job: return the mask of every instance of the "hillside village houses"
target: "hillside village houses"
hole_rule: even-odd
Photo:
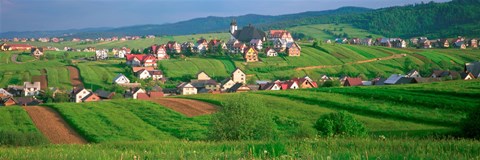
[[[31,51],[31,55],[36,58],[38,59],[39,58],[44,55],[44,49],[40,47],[38,48],[32,48]]]

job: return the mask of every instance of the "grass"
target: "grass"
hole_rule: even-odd
[[[471,140],[438,140],[426,139],[422,140],[414,139],[388,139],[384,141],[376,139],[307,139],[295,141],[251,142],[247,141],[235,142],[199,142],[181,141],[145,142],[125,142],[85,145],[59,145],[44,147],[0,148],[0,159],[29,159],[33,157],[36,159],[69,159],[73,157],[80,159],[258,159],[372,159],[435,159],[439,158],[450,159],[475,159],[479,158],[480,142]]]
[[[179,80],[187,81],[191,79],[196,78],[196,74],[200,72],[200,71],[204,71],[212,77],[228,77],[230,73],[227,70],[226,65],[228,68],[228,70],[231,70],[233,64],[229,63],[227,66],[225,61],[229,60],[222,60],[211,58],[206,58],[190,57],[184,60],[180,59],[174,59],[166,61],[159,61],[159,68],[162,68],[167,77],[174,81]]]
[[[337,24],[339,25],[331,24],[319,24],[315,25],[308,25],[290,28],[289,31],[303,33],[316,39],[322,41],[329,39],[333,40],[336,38],[340,38],[334,35],[337,35],[347,33],[350,38],[355,38],[353,37],[361,38],[365,38],[368,36],[379,37],[383,37],[380,35],[372,34],[365,30],[353,27],[353,26],[346,24]],[[326,32],[327,30],[331,32]]]
[[[76,65],[79,69],[81,78],[82,78],[85,87],[94,90],[104,88],[108,86],[112,83],[114,78],[120,73],[126,74],[124,69],[125,65],[119,64],[125,61],[123,60],[108,60],[106,61],[92,61],[80,62]]]
[[[182,139],[193,139],[191,140],[204,139],[206,136],[206,125],[208,125],[208,117],[202,117],[188,118],[176,112],[170,110],[164,107],[151,102],[130,100],[115,100],[110,101],[91,103],[84,103],[76,104],[66,103],[48,104],[47,106],[54,108],[82,135],[88,140],[92,142],[105,142],[136,141],[167,140]]]
[[[2,120],[0,122],[0,146],[4,145],[13,146],[27,146],[43,144],[47,143],[46,139],[39,131],[35,126],[25,110],[20,107],[0,107],[0,116]]]

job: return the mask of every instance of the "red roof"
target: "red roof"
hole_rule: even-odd
[[[150,93],[150,97],[154,98],[155,97],[164,97],[164,93],[162,92],[155,91],[151,91]]]
[[[346,78],[346,80],[344,84],[344,86],[361,86],[363,85],[362,80],[361,78]]]
[[[137,99],[143,100],[147,100],[151,98],[145,93],[138,93],[137,95]]]
[[[8,44],[5,46],[9,47],[18,48],[30,48],[34,46],[27,44]]]
[[[137,58],[139,61],[144,62],[147,60],[156,60],[156,58],[155,57],[151,55],[139,54],[130,54],[126,55],[126,57],[127,61],[131,61],[135,58]]]

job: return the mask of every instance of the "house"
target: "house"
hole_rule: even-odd
[[[267,83],[265,84],[260,84],[260,90],[281,90],[282,88],[280,84],[278,83]]]
[[[349,42],[347,38],[336,38],[335,41],[335,43],[342,44],[348,44]]]
[[[17,104],[17,102],[13,97],[9,96],[7,97],[0,97],[0,106],[9,106]]]
[[[231,93],[240,92],[246,92],[250,91],[250,89],[247,85],[240,83],[236,83],[236,84],[232,86],[232,87],[227,90],[227,92]]]
[[[250,46],[251,46],[258,50],[264,49],[263,48],[263,44],[262,40],[258,39],[253,39],[249,42]]]
[[[386,85],[383,83],[387,80],[384,78],[376,78],[372,80],[372,85],[377,85],[375,86],[382,85]]]
[[[476,39],[472,39],[470,40],[469,41],[469,47],[474,48],[478,48],[478,40]]]
[[[202,71],[198,73],[197,73],[196,77],[197,75],[197,80],[211,80],[211,78],[206,72]]]
[[[407,73],[406,77],[412,78],[416,78],[421,77],[420,73],[416,70],[411,70],[411,71]]]
[[[31,48],[35,48],[34,47],[28,44],[7,44],[4,48],[9,51],[13,51],[20,50],[27,51],[33,49]]]
[[[291,33],[286,30],[270,30],[268,35],[268,39],[271,41],[274,41],[278,39],[282,39],[287,41],[288,42],[292,42],[294,41],[292,36]]]
[[[289,43],[287,46],[287,52],[288,56],[300,56],[301,51],[301,47],[295,42],[291,42],[293,43]]]
[[[361,40],[358,38],[354,38],[350,39],[350,42],[349,43],[353,45],[357,45],[361,44]]]
[[[286,84],[286,88],[282,88],[283,90],[292,89],[298,89],[300,88],[297,81],[287,81],[283,83]]]
[[[162,71],[160,70],[150,70],[148,71],[150,75],[153,80],[165,80],[165,78]]]
[[[430,40],[429,41],[426,37],[422,37],[420,38],[419,38],[417,46],[417,48],[422,48],[427,49],[432,48],[432,46]]]
[[[115,94],[115,92],[110,92],[100,89],[99,89],[95,91],[95,94],[101,99],[112,99]]]
[[[450,41],[449,43],[448,39],[439,39],[441,40],[437,41],[439,47],[444,48],[449,48],[450,46]]]
[[[181,45],[182,54],[183,53],[193,53],[194,51],[194,49],[195,45],[191,42],[183,42]]]
[[[370,46],[373,44],[373,39],[371,38],[366,38],[362,39],[360,43],[361,45]]]
[[[245,72],[240,69],[241,68],[236,68],[231,74],[232,80],[233,82],[238,83],[246,84],[246,77],[247,79]]]
[[[466,43],[465,45],[464,41],[457,41],[459,42],[455,42],[453,45],[454,48],[465,49],[466,49]]]
[[[234,39],[230,39],[226,44],[227,49],[230,50],[234,50],[234,47],[235,45],[240,43],[238,40]]]
[[[15,103],[21,106],[32,106],[39,105],[43,103],[42,101],[37,99],[33,97],[18,97],[15,101],[17,102]]]
[[[127,98],[138,99],[138,96],[143,93],[144,94],[146,94],[146,91],[144,89],[137,87],[133,88],[131,88],[125,92],[124,97]]]
[[[152,66],[156,67],[157,65],[156,60],[157,62],[157,58],[156,57],[152,55],[134,54],[129,54],[125,56],[127,61],[126,64],[131,66],[133,67],[140,66],[147,67]]]
[[[461,78],[459,73],[455,71],[436,70],[434,70],[431,75],[430,77],[435,78],[442,78],[453,79],[457,79]]]
[[[0,98],[3,97],[13,97],[14,95],[10,93],[6,90],[2,88],[0,88]]]
[[[118,50],[115,49],[111,51],[113,52],[115,57],[118,58],[125,58],[125,55],[128,54],[126,49],[122,49]]]
[[[480,62],[472,62],[470,63],[466,63],[464,68],[464,72],[468,72],[473,74],[472,75],[476,78],[479,78],[480,76]]]
[[[215,81],[216,80],[211,79],[209,80],[191,80],[190,84],[196,88],[197,89],[197,93],[207,93],[219,91],[221,90],[220,88],[220,84]]]
[[[398,79],[395,83],[396,85],[401,84],[408,84],[417,83],[415,79],[416,78],[421,78],[419,77],[400,77],[400,79]]]
[[[40,47],[38,48],[32,48],[31,51],[31,55],[38,59],[39,57],[44,55],[44,49]]]
[[[208,44],[208,49],[209,47],[210,52],[214,52],[217,51],[218,47],[221,43],[220,40],[215,39],[211,39],[213,40],[210,40]]]
[[[178,92],[182,95],[190,95],[197,94],[197,88],[195,88],[192,84],[185,82],[181,83],[181,84],[177,86]]]
[[[228,78],[224,79],[222,82],[221,80],[220,87],[221,91],[226,91],[234,85],[236,84],[231,78]]]
[[[181,45],[175,41],[170,41],[166,44],[166,48],[169,53],[173,53],[176,54],[181,53]]]
[[[208,47],[208,43],[206,39],[200,38],[202,39],[197,40],[197,42],[195,46],[194,47],[195,52],[200,53],[204,53],[206,52]]]
[[[165,45],[152,45],[150,48],[150,53],[159,60],[169,59],[170,58],[168,54],[167,55],[167,50]]]
[[[125,84],[130,83],[130,80],[124,75],[120,73],[121,74],[119,74],[114,78],[113,83],[116,84]]]
[[[108,58],[108,50],[106,49],[102,49],[104,50],[96,50],[95,53],[96,53],[95,55],[95,59],[98,60],[104,60]]]
[[[407,46],[407,42],[405,40],[398,38],[393,38],[395,39],[391,39],[391,43],[393,47],[398,48],[406,48]]]
[[[325,41],[326,44],[331,44],[332,42],[332,40],[328,39],[326,40]]]
[[[23,90],[23,86],[12,85],[8,85],[7,90],[10,93],[15,97],[22,96]]]
[[[298,83],[299,88],[303,88],[301,89],[308,88],[317,88],[318,86],[316,82],[315,82],[307,76],[300,78],[295,78],[290,81],[294,81]]]
[[[377,40],[376,38],[375,45],[387,47],[390,47],[388,48],[392,47],[392,46],[391,42],[389,38],[378,38]]]
[[[460,78],[463,80],[470,80],[475,79],[475,76],[470,72],[461,72],[460,74]]]
[[[23,95],[26,96],[35,96],[39,94],[41,89],[41,85],[40,82],[32,82],[34,83],[28,82],[24,82],[23,89]]]
[[[281,39],[277,39],[273,41],[273,46],[274,44],[273,49],[274,47],[275,51],[280,52],[284,52],[286,50],[288,42],[285,40]]]
[[[136,72],[135,71],[135,75],[136,75],[138,79],[147,79],[151,78],[150,72],[149,71],[145,69],[142,69],[140,70]]]
[[[235,39],[240,41],[241,42],[247,43],[251,41],[253,39],[259,39],[263,41],[267,40],[266,39],[266,35],[265,32],[255,28],[254,26],[250,25],[244,27],[240,30],[237,30],[236,23],[231,23],[231,39]]]
[[[82,87],[74,87],[70,93],[70,98],[72,102],[79,103],[83,102],[98,101],[100,100],[100,97],[99,97],[94,93]]]
[[[258,51],[253,47],[247,47],[244,51],[244,58],[246,62],[257,62],[259,60],[258,57]]]
[[[229,51],[232,53],[242,53],[242,55],[247,47],[245,44],[241,43],[238,43],[233,46],[233,50]]]
[[[363,85],[362,80],[361,78],[346,78],[345,83],[344,81],[344,86],[361,86]]]
[[[278,55],[278,54],[273,48],[269,48],[269,47],[265,49],[265,53],[267,57],[279,56]]]
[[[396,82],[402,78],[402,77],[406,77],[405,75],[397,74],[392,74],[391,76],[384,81],[384,84],[388,85],[392,85],[398,83]]]
[[[320,76],[320,81],[323,82],[324,82],[328,80],[332,80],[332,78],[327,76],[327,75],[324,74]]]
[[[152,88],[148,93],[150,98],[164,97],[165,95],[162,88],[158,86],[156,86]]]

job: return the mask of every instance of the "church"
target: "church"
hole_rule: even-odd
[[[263,40],[261,41],[266,41],[266,33],[256,28],[250,24],[249,25],[244,27],[240,30],[237,29],[237,24],[235,20],[233,20],[230,25],[231,40],[237,40],[244,43],[248,43],[253,40],[256,39]]]

